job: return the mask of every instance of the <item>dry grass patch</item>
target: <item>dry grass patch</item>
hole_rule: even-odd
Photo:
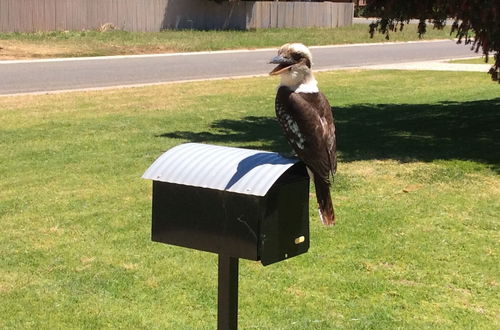
[[[36,59],[47,58],[66,57],[70,54],[74,56],[87,53],[81,48],[85,48],[85,46],[63,44],[53,43],[34,42],[15,40],[0,40],[0,60],[19,60]]]

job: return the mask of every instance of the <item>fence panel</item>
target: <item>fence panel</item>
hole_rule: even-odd
[[[111,23],[120,29],[131,31],[158,31],[167,27],[173,28],[218,29],[226,28],[237,29],[295,27],[315,26],[334,27],[352,24],[353,3],[313,2],[277,2],[269,1],[229,3],[217,3],[204,0],[0,0],[0,32],[22,32],[66,30],[97,29],[105,23]]]
[[[0,31],[7,31],[9,27],[9,21],[8,23],[9,13],[8,2],[4,1],[0,1]]]
[[[11,24],[16,32],[18,32],[22,31],[22,30],[21,21],[22,23],[21,16],[24,20],[25,19],[22,15],[22,5],[23,5],[20,1],[16,0],[10,0],[9,3],[9,12],[11,15],[9,18],[9,24]]]

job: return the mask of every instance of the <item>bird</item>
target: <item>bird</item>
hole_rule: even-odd
[[[312,56],[310,50],[304,45],[300,43],[287,43],[280,47],[277,56],[273,57],[269,63],[278,65],[269,74],[273,76],[280,76],[280,83],[278,87],[275,102],[276,116],[286,139],[296,154],[306,165],[309,175],[314,183],[320,218],[324,225],[330,226],[335,224],[335,214],[330,192],[331,183],[337,168],[336,141],[335,127],[332,108],[324,94],[319,91],[317,81],[314,77],[312,70]]]

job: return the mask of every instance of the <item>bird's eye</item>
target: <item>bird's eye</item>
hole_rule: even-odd
[[[300,60],[302,57],[303,56],[299,53],[292,53],[292,58],[296,61]]]

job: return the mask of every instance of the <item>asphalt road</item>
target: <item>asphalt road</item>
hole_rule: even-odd
[[[16,61],[0,61],[0,95],[109,87],[117,86],[160,83],[165,82],[258,75],[267,74],[273,67],[267,63],[275,55],[276,50],[265,50],[209,52],[200,53],[113,57],[67,59],[59,60],[39,60],[26,62]],[[475,55],[468,46],[458,45],[453,41],[419,42],[341,46],[319,47],[310,47],[313,54],[313,69],[322,70],[355,67],[380,64],[399,63],[465,57]]]

